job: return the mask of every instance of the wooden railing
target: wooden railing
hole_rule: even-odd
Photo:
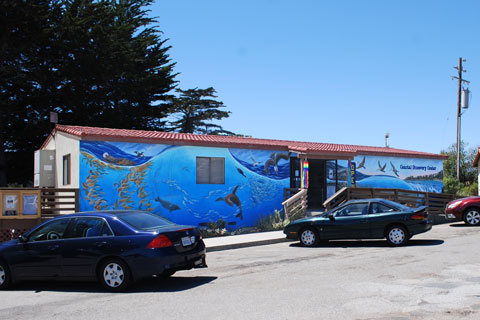
[[[284,206],[285,219],[292,221],[296,220],[305,216],[305,214],[307,207],[307,189],[296,189],[296,191],[296,193],[282,202],[283,208]],[[295,189],[284,189],[289,191],[284,192],[285,197],[287,192],[291,192]]]
[[[71,213],[79,211],[79,189],[69,188],[71,189],[63,188],[41,188],[41,214],[42,218],[48,218],[52,217],[57,216],[63,213]]]
[[[449,194],[431,193],[427,192],[398,189],[363,188],[345,188],[347,187],[341,189],[322,204],[329,210],[349,200],[355,199],[378,198],[388,199],[408,206],[414,207],[423,205],[427,206],[427,210],[430,214],[439,215],[445,214],[444,209],[447,203],[455,199],[460,198],[460,196]]]

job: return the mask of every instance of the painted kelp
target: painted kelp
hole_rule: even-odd
[[[80,175],[81,182],[80,205],[82,210],[135,209],[145,210],[160,215],[180,224],[207,225],[215,221],[225,221],[229,230],[255,226],[259,218],[282,209],[283,189],[289,187],[289,155],[288,152],[256,150],[161,145],[118,142],[102,142],[80,141],[81,154]],[[225,184],[199,184],[196,180],[196,169],[197,157],[215,157],[224,159],[225,173]]]

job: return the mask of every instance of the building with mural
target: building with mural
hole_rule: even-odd
[[[255,226],[259,220],[282,210],[285,188],[307,188],[309,208],[321,208],[324,201],[342,187],[347,186],[394,188],[435,192],[443,192],[443,155],[381,147],[374,147],[223,136],[216,136],[57,125],[36,155],[35,185],[41,187],[80,188],[80,210],[140,209],[159,215],[180,224],[202,225],[221,220],[225,221],[230,230]]]

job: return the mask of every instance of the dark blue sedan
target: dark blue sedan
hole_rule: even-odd
[[[155,215],[139,211],[104,211],[80,213],[62,216],[41,224],[16,240],[0,244],[0,289],[7,288],[12,282],[26,280],[66,279],[73,280],[98,280],[109,291],[124,291],[133,281],[154,276],[169,276],[180,270],[206,267],[206,249],[199,230],[194,227],[177,225]]]

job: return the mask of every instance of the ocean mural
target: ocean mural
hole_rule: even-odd
[[[290,153],[281,151],[201,147],[102,141],[80,141],[80,207],[81,211],[121,209],[130,210],[137,209],[147,211],[166,218],[178,224],[203,225],[221,220],[225,221],[229,230],[255,226],[259,219],[272,214],[282,209],[283,189],[290,186],[290,167],[289,163]],[[196,183],[197,157],[223,158],[225,167],[225,184]]]
[[[361,155],[354,158],[355,166],[355,183],[357,187],[376,188],[395,188],[418,191],[441,193],[443,192],[443,160],[416,158],[390,157],[370,156],[365,156]]]

